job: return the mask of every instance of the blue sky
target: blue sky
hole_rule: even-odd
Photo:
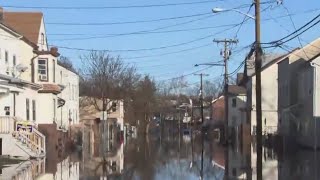
[[[205,15],[196,17],[144,23],[115,25],[93,26],[94,25],[80,26],[58,25],[50,23],[94,23],[134,21],[149,20],[205,13],[210,13],[213,7],[232,8],[251,3],[251,0],[228,0],[216,1],[200,4],[177,6],[144,8],[110,9],[83,9],[79,10],[27,8],[6,8],[6,6],[14,6],[23,7],[27,6],[72,7],[92,7],[115,6],[141,5],[175,3],[201,1],[199,0],[162,0],[158,1],[142,0],[119,1],[115,0],[88,0],[68,1],[62,0],[48,1],[38,0],[26,1],[16,0],[4,1],[0,0],[0,4],[7,10],[24,11],[40,11],[44,13],[49,44],[58,46],[91,49],[124,50],[154,48],[166,46],[173,46],[169,48],[147,51],[121,52],[112,52],[111,55],[120,55],[128,63],[135,63],[140,73],[153,75],[157,80],[168,79],[199,70],[200,69],[192,66],[197,63],[221,60],[220,51],[223,45],[218,45],[212,42],[213,39],[234,38],[238,28],[226,30],[231,27],[225,27],[196,30],[189,29],[209,27],[240,23],[245,17],[235,12],[226,12],[215,15]],[[261,9],[269,8],[262,12],[262,23],[261,28],[262,42],[267,42],[278,39],[295,30],[289,17],[280,17],[288,15],[284,7],[294,14],[292,18],[297,29],[315,16],[320,13],[320,0],[284,0],[284,6],[280,6],[275,3],[261,5]],[[239,43],[232,46],[233,51],[243,50],[232,55],[229,64],[231,73],[244,60],[244,56],[250,49],[241,49],[254,41],[254,22],[250,18],[241,28],[237,36]],[[203,19],[190,23],[162,29],[157,31],[189,30],[186,31],[144,34],[137,34],[113,37],[88,39],[78,39],[110,34],[129,33],[140,31],[148,31],[158,28],[179,24],[199,18]],[[81,67],[80,55],[88,52],[60,49],[61,54],[68,57],[75,63],[77,67]],[[305,44],[319,37],[319,24],[301,36],[302,43]],[[207,78],[211,80],[221,80],[222,67],[214,67],[202,72],[210,74]],[[292,47],[300,46],[298,40],[294,40],[287,44]],[[199,78],[192,76],[187,76],[190,83],[197,82]],[[280,49],[271,49],[270,52],[284,52]],[[142,56],[151,56],[153,57],[135,59],[131,57],[140,57]],[[246,7],[238,10],[246,12],[250,8]],[[249,13],[254,14],[254,7]],[[181,43],[186,43],[180,46],[174,46]],[[188,50],[196,47],[202,47],[192,50]],[[194,42],[199,38],[203,39]],[[163,53],[172,53],[166,55]],[[176,51],[184,51],[179,53]]]

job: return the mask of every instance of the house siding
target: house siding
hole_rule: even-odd
[[[278,131],[278,69],[277,64],[272,64],[272,65],[265,69],[261,72],[262,82],[261,86],[262,102],[261,107],[262,105],[262,130],[263,132],[267,132],[274,133]],[[250,103],[251,101],[251,108],[249,104],[249,107],[251,110],[251,131],[254,135],[255,128],[257,124],[256,121],[256,94],[255,90],[256,84],[256,80],[255,76],[251,76],[251,81],[252,82],[248,83],[251,96]]]

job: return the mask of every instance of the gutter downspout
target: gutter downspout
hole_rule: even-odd
[[[317,127],[317,117],[316,119],[315,115],[317,108],[317,102],[316,104],[317,96],[317,91],[316,93],[317,87],[317,77],[316,72],[317,74],[317,68],[319,65],[313,62],[310,62],[310,66],[313,67],[313,97],[313,107],[314,129],[314,149],[316,152],[317,148],[317,131],[316,133]]]
[[[34,83],[35,83],[35,74],[34,59],[35,59],[40,56],[38,55],[34,56],[31,60],[31,82]]]
[[[317,109],[317,107],[316,109],[317,103],[315,103],[317,96],[317,91],[316,93],[317,87],[317,67],[319,67],[319,65],[313,62],[310,62],[311,67],[313,67],[313,99],[313,106],[314,130],[314,142],[314,166],[317,170],[317,131],[316,133],[317,127],[317,118],[315,117],[315,113]],[[315,171],[315,176],[313,177],[317,177],[317,171]]]

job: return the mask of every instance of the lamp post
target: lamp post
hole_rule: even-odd
[[[256,131],[257,137],[257,178],[258,180],[262,179],[262,119],[261,98],[261,61],[262,61],[261,57],[262,53],[260,41],[260,0],[254,0],[255,8],[255,16],[242,12],[236,9],[231,9],[213,8],[212,11],[213,13],[217,13],[229,11],[233,11],[239,13],[248,17],[255,20],[255,63],[256,83],[256,111],[257,129]]]

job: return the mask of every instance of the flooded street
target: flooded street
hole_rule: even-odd
[[[107,153],[105,157],[94,155],[94,147],[89,146],[81,151],[70,154],[55,162],[49,160],[50,158],[36,160],[22,161],[14,161],[1,165],[1,179],[19,179],[29,180],[33,179],[44,180],[76,180],[80,179],[87,180],[95,179],[147,180],[177,179],[186,180],[210,179],[223,180],[225,175],[230,179],[256,179],[256,158],[255,149],[252,145],[232,147],[226,148],[209,138],[205,138],[203,145],[200,137],[195,137],[192,139],[185,135],[180,138],[171,136],[161,137],[146,136],[146,138],[131,138],[122,143],[120,142]],[[306,179],[315,180],[319,178],[318,168],[320,165],[320,153],[315,153],[311,150],[307,150],[282,154],[277,154],[273,149],[263,148],[263,179],[271,180],[276,179]]]

